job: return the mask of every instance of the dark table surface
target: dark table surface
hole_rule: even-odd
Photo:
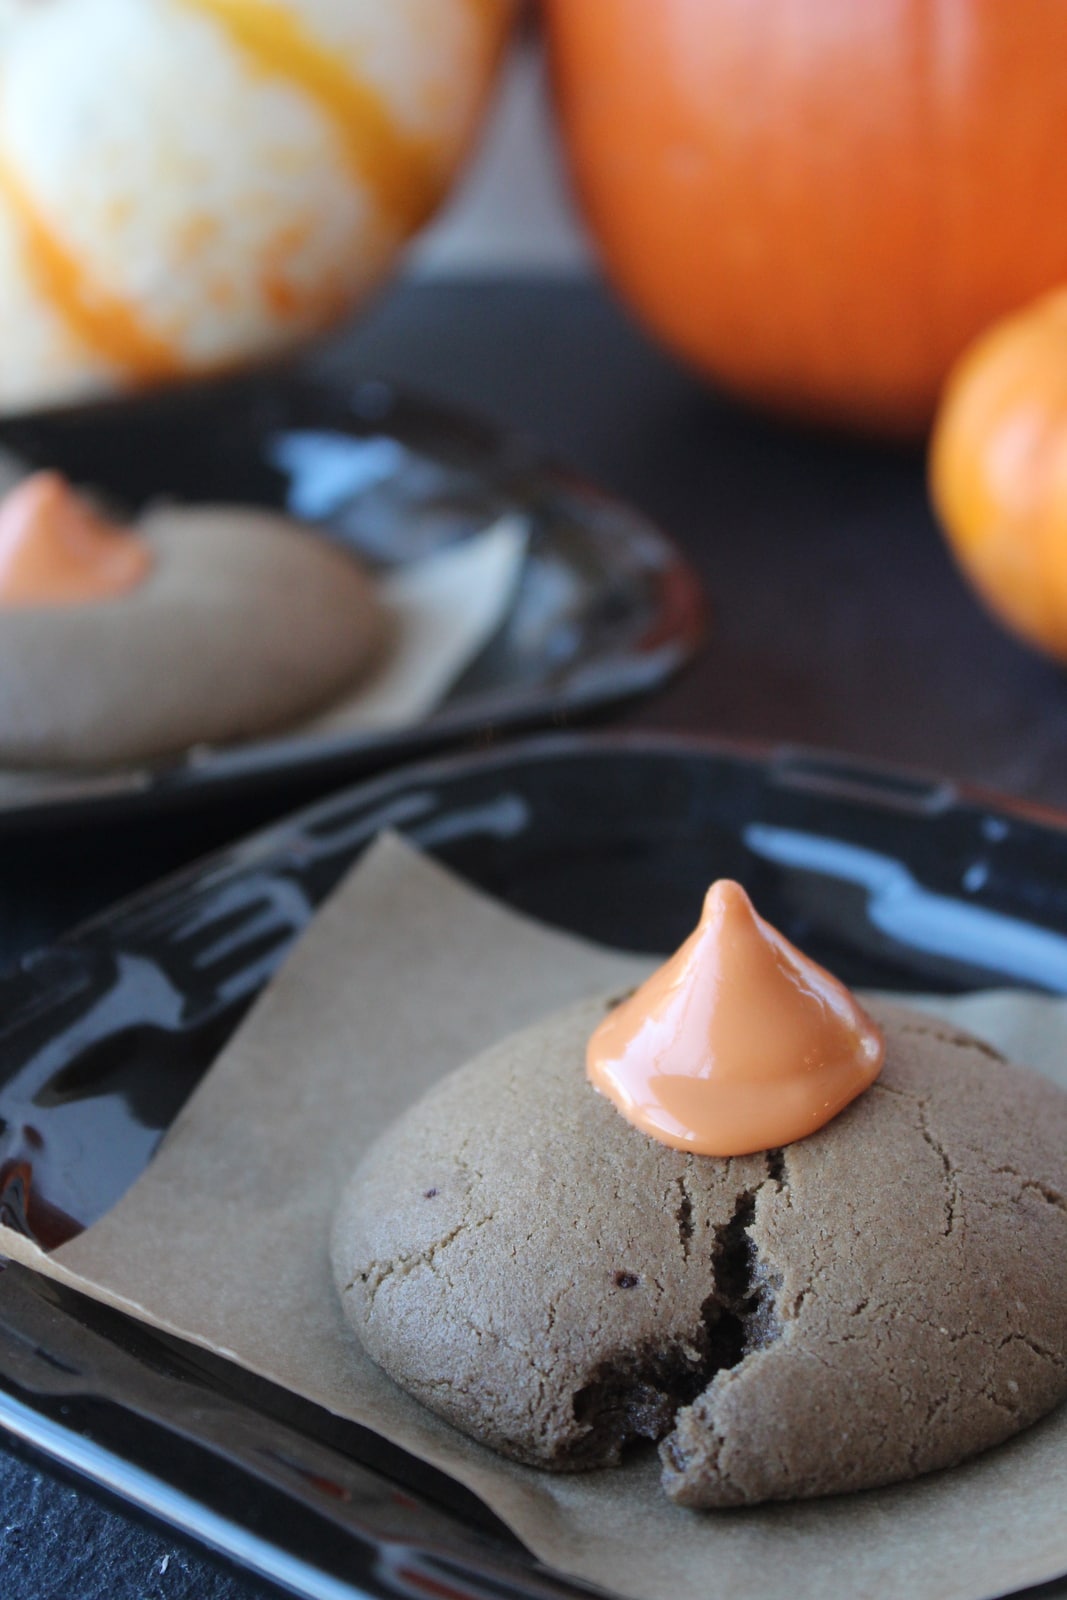
[[[814,745],[915,767],[1067,810],[1067,676],[1010,640],[980,611],[954,572],[927,507],[922,453],[807,431],[750,414],[712,392],[649,344],[598,288],[581,283],[542,282],[401,286],[321,359],[332,369],[390,377],[534,434],[558,455],[657,518],[683,546],[705,582],[714,611],[705,655],[660,696],[626,713],[625,725]],[[275,1591],[176,1543],[170,1532],[143,1528],[121,1512],[0,1450],[0,1566],[5,1594],[33,1600],[250,1600]],[[9,961],[119,897],[261,823],[283,802],[279,796],[157,822],[4,845],[0,854],[0,961]],[[1032,1595],[1067,1597],[1067,1585],[1050,1585]]]

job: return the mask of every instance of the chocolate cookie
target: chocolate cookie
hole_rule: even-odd
[[[870,1008],[887,1033],[887,1061],[880,1080],[818,1134],[777,1151],[726,1160],[682,1154],[639,1133],[585,1081],[583,1047],[608,1002],[588,1001],[505,1041],[447,1078],[381,1137],[348,1184],[335,1220],[331,1255],[345,1312],[369,1354],[407,1391],[462,1430],[520,1461],[560,1471],[612,1465],[632,1440],[660,1440],[665,1492],[684,1506],[717,1507],[862,1489],[949,1466],[1014,1434],[1067,1397],[1067,1094],[947,1025],[881,1003]]]
[[[387,625],[369,577],[348,553],[281,516],[251,509],[207,506],[159,510],[141,521],[155,558],[152,573],[137,589],[112,599],[68,606],[0,610],[0,763],[17,767],[108,766],[173,755],[198,744],[229,743],[281,730],[326,707],[355,683],[383,645]]]

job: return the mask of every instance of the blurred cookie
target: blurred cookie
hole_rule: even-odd
[[[385,643],[387,623],[370,578],[348,553],[284,517],[252,508],[205,506],[160,509],[143,518],[137,529],[146,536],[153,559],[148,578],[127,593],[85,604],[0,609],[0,764],[16,767],[93,767],[136,763],[179,753],[199,744],[230,743],[283,730],[329,705],[357,682]]]
[[[880,1080],[820,1132],[778,1151],[727,1160],[683,1154],[638,1133],[585,1081],[583,1046],[610,1002],[588,1001],[503,1042],[443,1081],[378,1140],[349,1183],[336,1214],[331,1253],[345,1313],[369,1354],[406,1390],[457,1427],[520,1461],[560,1471],[612,1465],[633,1440],[660,1440],[665,1492],[684,1506],[716,1507],[864,1489],[951,1465],[1014,1434],[1067,1397],[1067,1094],[949,1026],[883,1003],[869,1007],[886,1032],[887,1060]]]

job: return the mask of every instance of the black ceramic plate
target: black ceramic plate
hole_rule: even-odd
[[[701,637],[703,604],[697,580],[668,539],[638,513],[547,462],[531,442],[396,392],[388,384],[273,373],[0,422],[0,444],[35,465],[60,468],[76,482],[94,485],[130,512],[161,496],[189,502],[240,501],[282,509],[319,526],[381,568],[394,568],[482,531],[507,511],[517,513],[529,531],[529,548],[515,602],[501,627],[430,719],[398,732],[272,738],[204,752],[167,764],[82,776],[32,777],[0,792],[0,827],[159,808],[244,789],[364,775],[473,735],[565,721],[654,689],[694,651]]]
[[[380,828],[395,827],[483,888],[536,917],[611,943],[651,951],[672,948],[689,929],[704,885],[717,874],[741,878],[773,921],[851,984],[958,991],[1002,981],[1067,993],[1067,827],[923,780],[789,752],[754,757],[695,742],[608,737],[542,740],[477,758],[453,758],[352,789],[202,864],[85,927],[0,981],[0,1206],[5,1220],[50,1246],[98,1217],[144,1167],[170,1121],[317,906]],[[202,1353],[11,1267],[0,1273],[0,1424],[11,1434],[303,1594],[572,1595],[574,1586],[536,1566],[470,1496],[372,1436]]]

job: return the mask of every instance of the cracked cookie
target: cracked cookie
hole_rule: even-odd
[[[1067,1094],[951,1027],[882,1002],[869,1007],[887,1036],[882,1077],[821,1131],[779,1150],[727,1159],[684,1154],[635,1131],[585,1080],[584,1045],[611,1002],[587,1001],[505,1041],[448,1077],[381,1137],[351,1179],[336,1214],[331,1254],[345,1312],[370,1356],[410,1393],[458,1428],[517,1460],[557,1471],[610,1466],[637,1440],[659,1441],[665,1491],[683,1506],[719,1507],[864,1489],[952,1465],[1026,1427],[1067,1396]]]

